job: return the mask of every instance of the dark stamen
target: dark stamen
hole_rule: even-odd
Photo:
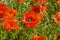
[[[37,9],[33,11],[37,12],[35,13],[39,13],[41,11]]]

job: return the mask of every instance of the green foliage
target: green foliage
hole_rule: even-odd
[[[43,20],[41,24],[39,24],[37,28],[33,29],[27,28],[29,29],[25,28],[25,27],[23,23],[22,24],[20,20],[23,16],[23,15],[25,12],[30,10],[31,3],[32,4],[36,4],[31,0],[27,0],[27,2],[21,3],[16,2],[16,0],[2,0],[2,2],[0,2],[0,3],[4,3],[5,4],[12,9],[16,9],[17,11],[17,15],[15,17],[18,21],[19,22],[20,30],[18,31],[15,30],[11,32],[8,32],[4,29],[3,29],[1,25],[2,21],[0,19],[0,40],[32,40],[34,34],[41,35],[45,36],[47,39],[48,40],[53,40],[51,39],[56,40],[57,40],[57,33],[60,33],[60,25],[58,25],[54,22],[53,17],[54,19],[54,14],[58,11],[59,11],[60,6],[59,8],[56,4],[56,0],[47,0],[48,4],[47,9],[48,7],[48,11],[44,14],[45,19]]]

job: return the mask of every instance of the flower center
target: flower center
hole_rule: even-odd
[[[41,10],[38,9],[34,10],[36,13],[39,13],[40,11]]]
[[[29,20],[28,18],[28,22],[31,22],[32,21],[31,17]]]

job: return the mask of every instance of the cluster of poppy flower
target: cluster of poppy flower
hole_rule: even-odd
[[[47,4],[46,0],[43,0],[41,6],[40,4],[36,5],[32,4],[30,7],[30,11],[29,11],[24,14],[24,19],[23,17],[22,21],[25,25],[26,27],[35,28],[36,28],[39,23],[42,23],[40,21],[44,18],[42,14],[47,11],[47,6],[46,8]],[[44,5],[44,3],[45,3],[45,4]]]
[[[42,14],[47,11],[47,6],[46,8],[47,4],[46,0],[34,0],[34,2],[42,2],[42,4],[37,6],[35,5],[33,5],[30,7],[31,11],[29,11],[24,14],[24,19],[23,17],[22,21],[25,25],[26,27],[35,28],[36,28],[36,27],[44,17],[43,16]],[[60,17],[59,19],[60,15],[60,12],[57,12],[54,16],[54,21],[58,24],[60,24]],[[34,35],[34,36],[33,40],[46,40],[46,38],[42,36],[40,36]],[[60,6],[60,0],[59,0],[55,3],[59,6]],[[17,2],[25,2],[27,0],[22,0],[24,1],[20,0],[21,1],[17,0]],[[57,35],[58,39],[60,39],[60,34]]]
[[[42,14],[46,12],[48,9],[47,8],[47,4],[46,0],[34,0],[34,2],[43,2],[41,4],[35,5],[33,5],[35,4],[31,5],[30,9],[31,10],[24,13],[24,18],[23,18],[20,20],[24,23],[26,27],[35,28],[36,28],[39,23],[41,23],[41,20],[44,19],[43,15]],[[15,30],[19,30],[19,28],[18,21],[13,17],[16,16],[16,12],[17,14],[16,10],[13,10],[9,8],[4,4],[0,4],[0,16],[3,20],[2,21],[2,27],[6,29],[6,30],[10,32],[11,31],[17,29]],[[58,24],[60,24],[60,17],[59,19],[60,15],[60,12],[57,12],[54,16],[54,21]],[[33,40],[46,40],[46,38],[42,36],[40,36],[34,35]],[[25,2],[27,0],[17,0],[17,2]],[[58,0],[57,3],[58,6],[60,6],[60,1]],[[58,34],[58,38],[60,38],[60,34]]]
[[[9,8],[4,4],[0,4],[0,18],[4,19],[2,21],[2,27],[6,29],[6,30],[10,32],[11,31],[15,29],[19,29],[18,25],[18,21],[13,17],[16,15],[16,10],[13,10]]]
[[[43,0],[41,5],[35,6],[37,5],[32,4],[34,5],[31,5],[30,10],[32,11],[29,11],[25,12],[24,17],[21,21],[25,24],[26,27],[35,28],[36,28],[39,23],[41,23],[41,20],[44,18],[42,14],[47,11],[46,5],[47,7],[47,2],[44,0]],[[46,40],[46,38],[42,36],[40,36],[34,35],[33,40]],[[36,1],[37,3],[37,0],[33,0]]]

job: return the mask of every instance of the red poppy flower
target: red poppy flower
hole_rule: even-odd
[[[42,6],[41,9],[42,13],[46,12],[48,10],[46,6]]]
[[[34,0],[34,2],[40,2],[42,0]]]
[[[47,6],[47,1],[45,0],[41,0],[42,2],[42,6]]]
[[[17,2],[25,2],[27,0],[17,0]]]
[[[7,8],[8,7],[4,4],[0,4],[0,15],[1,17],[4,12],[5,14],[5,12]]]
[[[6,4],[0,4],[0,8],[3,7],[5,8],[6,6]]]
[[[60,39],[60,34],[59,35],[58,33],[57,38]]]
[[[4,18],[7,16],[15,16],[17,12],[15,11],[17,10],[13,10],[9,8],[4,4],[0,4],[0,15],[3,19]]]
[[[5,4],[0,4],[0,10],[2,11],[6,11],[7,7]]]
[[[4,19],[2,23],[2,27],[8,31],[8,32],[12,31],[16,29],[17,30],[19,30],[18,23],[18,21],[14,18],[11,17],[9,18]]]
[[[16,10],[12,9],[14,10],[10,10],[9,14],[15,16],[16,16],[16,12],[17,14]]]
[[[16,15],[16,11],[14,10],[9,11],[11,12],[3,12],[1,15],[1,16],[3,19],[7,17],[14,17]]]
[[[31,11],[30,12],[26,12],[24,15],[24,19],[23,17],[22,22],[24,23],[26,27],[34,28],[39,24],[41,19],[42,19],[42,16],[36,14],[35,12]]]
[[[46,38],[42,36],[40,36],[34,35],[33,40],[46,40]]]
[[[36,6],[37,5],[32,5],[31,8],[31,10],[37,13],[40,13],[40,8],[41,10],[40,5]]]
[[[59,6],[60,6],[60,0],[59,0],[55,3]]]
[[[58,24],[60,24],[60,12],[57,12],[54,16],[54,21]]]

